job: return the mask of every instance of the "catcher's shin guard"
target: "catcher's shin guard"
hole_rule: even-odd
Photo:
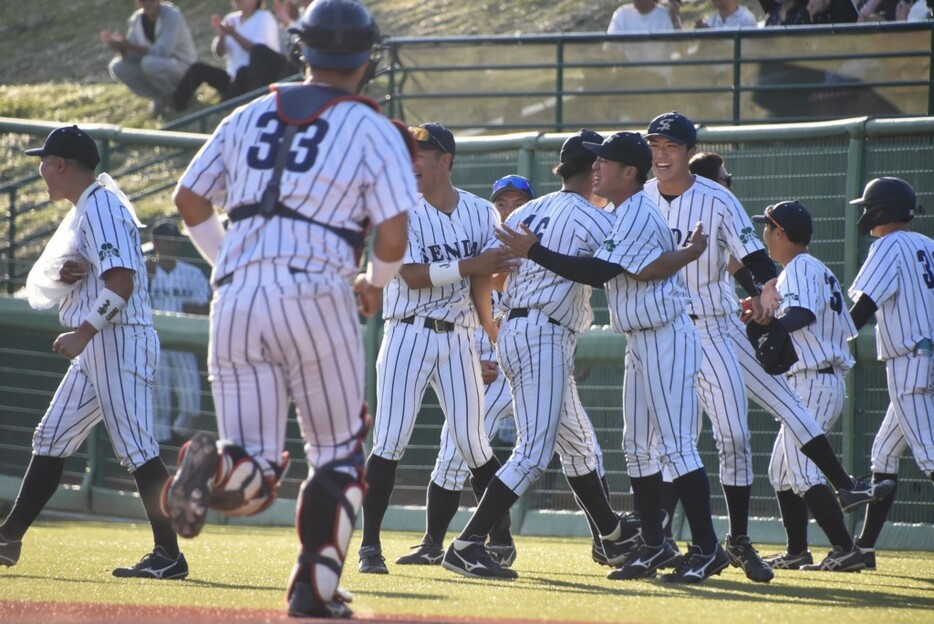
[[[278,485],[288,466],[289,456],[287,452],[282,453],[282,460],[280,464],[272,464],[252,457],[241,447],[228,442],[219,445],[219,458],[216,475],[211,490],[209,506],[230,517],[248,516],[257,514],[268,508],[275,499]],[[272,474],[264,474],[263,464],[268,464]]]
[[[350,458],[335,461],[318,468],[302,486],[296,517],[297,528],[301,544],[301,550],[290,579],[288,594],[291,598],[297,584],[309,584],[316,600],[324,606],[335,598],[341,574],[357,516],[361,508],[365,491],[363,450],[358,449]]]

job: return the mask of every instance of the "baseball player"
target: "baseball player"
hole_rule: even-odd
[[[363,347],[353,295],[357,292],[360,312],[371,315],[378,306],[382,288],[398,271],[406,248],[407,211],[418,203],[410,156],[401,134],[370,100],[356,95],[365,85],[379,31],[367,8],[351,0],[319,0],[308,7],[296,29],[308,70],[305,84],[275,86],[272,93],[238,109],[224,119],[184,172],[174,198],[195,246],[214,267],[209,363],[220,441],[205,433],[196,434],[181,451],[179,469],[162,500],[179,535],[192,538],[202,530],[208,506],[232,516],[254,515],[270,505],[285,467],[282,452],[290,400],[295,404],[310,472],[298,495],[296,521],[301,548],[288,585],[288,614],[299,617],[349,617],[348,595],[337,587],[365,488],[363,442],[370,424],[364,401]],[[368,218],[376,232],[365,275],[356,276],[355,253]],[[231,223],[225,234],[212,204],[224,205]]]
[[[507,278],[503,301],[509,311],[501,326],[497,348],[500,365],[512,389],[518,441],[511,457],[490,483],[468,525],[449,547],[441,565],[465,576],[513,578],[518,574],[494,562],[482,546],[495,521],[540,477],[557,448],[568,483],[590,520],[598,527],[605,556],[613,565],[619,564],[637,543],[638,533],[622,523],[610,507],[600,476],[593,426],[580,404],[573,375],[576,335],[591,324],[590,288],[556,275],[533,262],[525,261]],[[502,238],[523,225],[541,237],[542,243],[578,258],[592,256],[615,221],[611,213],[594,207],[586,198],[565,185],[561,190],[525,204],[508,218]],[[588,138],[601,139],[597,134],[584,129],[567,140],[562,149],[562,161],[556,172],[574,185],[592,180],[588,170],[595,157],[585,147]]]
[[[842,412],[845,396],[845,374],[855,363],[846,343],[858,333],[844,305],[838,280],[822,262],[807,252],[812,233],[812,219],[806,207],[798,201],[783,201],[767,207],[764,214],[751,217],[754,222],[764,224],[763,237],[771,258],[785,267],[775,284],[780,300],[775,318],[767,325],[777,336],[788,337],[798,358],[787,372],[788,383],[825,431],[829,432]],[[862,552],[855,546],[846,526],[840,506],[815,465],[794,445],[782,422],[774,444],[769,469],[769,479],[775,491],[787,536],[786,552],[765,560],[774,569],[815,569],[835,571],[858,571],[864,567]],[[808,509],[827,536],[834,550],[816,567],[807,546]]]
[[[153,532],[154,548],[135,565],[113,569],[113,576],[180,580],[188,575],[188,564],[178,547],[177,539],[159,504],[159,496],[168,475],[153,434],[152,383],[160,345],[153,327],[147,277],[136,215],[106,173],[95,179],[94,171],[100,161],[95,141],[76,125],[51,131],[43,147],[26,150],[26,154],[41,157],[39,172],[46,183],[51,201],[66,199],[74,206],[60,227],[67,229],[68,244],[62,245],[59,268],[53,280],[74,285],[59,301],[59,319],[70,330],[56,337],[51,349],[70,360],[70,365],[33,437],[33,454],[14,506],[0,530],[0,565],[15,566],[21,554],[21,539],[60,484],[66,458],[76,452],[97,423],[104,422],[119,462],[131,472]],[[44,279],[31,272],[29,280]]]
[[[421,543],[413,547],[414,552],[396,559],[398,565],[429,565],[440,564],[444,554],[442,546],[449,524],[457,512],[469,472],[467,465],[461,457],[445,423],[441,432],[441,444],[426,494],[426,532]],[[512,397],[505,377],[499,374],[494,346],[483,328],[476,328],[475,335],[484,386],[485,410],[484,427],[491,440],[503,424],[507,424],[512,415]],[[502,221],[519,207],[537,196],[530,180],[518,175],[506,175],[493,184],[490,200]],[[507,567],[515,561],[516,549],[510,530],[509,514],[504,514],[502,526],[494,527],[487,548],[498,562]],[[506,311],[502,304],[502,293],[493,290],[492,303],[494,318],[501,319]]]
[[[154,310],[192,314],[207,314],[211,295],[209,282],[200,269],[178,258],[180,234],[174,219],[164,219],[153,225],[151,233],[153,247],[156,253],[155,260],[150,267],[150,294]],[[201,410],[201,385],[197,362],[194,353],[184,351],[162,350],[156,373],[156,381],[154,390],[155,430],[157,439],[161,442],[190,437],[193,422]],[[174,395],[178,412],[173,422],[172,415],[172,401]]]
[[[714,244],[710,245],[699,261],[685,266],[684,277],[689,296],[688,313],[700,333],[703,356],[697,382],[700,403],[711,422],[720,460],[720,478],[727,505],[730,527],[725,546],[732,564],[743,569],[750,580],[768,583],[775,574],[761,558],[747,536],[752,477],[750,436],[747,419],[747,394],[786,426],[786,433],[805,456],[812,460],[843,496],[865,503],[885,494],[870,483],[857,483],[843,469],[823,431],[784,378],[767,374],[757,360],[739,317],[739,303],[731,283],[725,278],[728,256],[737,257],[752,275],[754,295],[751,300],[755,320],[764,321],[767,316],[758,296],[759,286],[777,277],[776,267],[765,251],[737,197],[721,185],[690,173],[689,162],[696,150],[696,130],[690,119],[677,112],[669,112],[652,119],[646,136],[653,153],[653,169],[656,177],[645,185],[645,193],[659,206],[680,245],[690,244],[688,234],[694,223],[703,222]]]
[[[857,225],[860,234],[876,237],[866,259],[847,294],[855,303],[850,311],[857,328],[861,327],[875,314],[878,358],[885,363],[890,404],[873,443],[871,461],[873,483],[897,480],[899,458],[909,446],[919,468],[934,481],[934,361],[932,357],[932,340],[934,336],[934,240],[909,230],[916,208],[916,192],[907,182],[899,178],[883,177],[867,183],[861,198],[849,202],[864,209]],[[876,569],[875,546],[895,497],[894,488],[890,495],[867,506],[863,529],[856,543],[863,551],[867,569]]]
[[[556,253],[547,247],[524,222],[521,234],[509,229],[500,237],[514,252],[575,281],[595,285],[605,284],[614,330],[627,334],[626,368],[623,388],[624,422],[623,444],[633,491],[634,505],[641,522],[641,546],[607,577],[622,580],[651,577],[680,556],[665,539],[660,493],[662,480],[661,463],[670,466],[692,530],[694,544],[674,572],[663,577],[666,582],[684,583],[697,582],[719,572],[730,563],[716,536],[710,513],[709,483],[696,447],[698,419],[694,380],[701,355],[697,335],[685,311],[685,290],[678,270],[701,255],[708,240],[700,223],[692,234],[692,243],[680,250],[659,211],[642,191],[652,160],[648,146],[638,133],[620,132],[599,143],[583,144],[596,154],[594,192],[610,200],[615,207],[616,222],[592,259]]]
[[[474,332],[480,326],[495,340],[497,328],[491,312],[491,275],[510,267],[508,254],[498,249],[482,251],[493,238],[493,230],[498,221],[496,211],[489,202],[451,185],[451,172],[456,150],[453,134],[440,123],[427,123],[411,129],[419,149],[413,165],[422,201],[410,214],[407,251],[399,275],[389,283],[383,296],[383,315],[387,325],[377,359],[377,408],[371,453],[367,460],[369,488],[363,507],[363,531],[359,556],[359,572],[388,574],[380,544],[380,528],[394,486],[396,470],[409,442],[424,392],[430,383],[439,399],[451,437],[469,469],[475,491],[481,494],[501,464],[493,454],[484,425],[483,383]]]

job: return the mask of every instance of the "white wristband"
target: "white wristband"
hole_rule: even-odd
[[[215,212],[210,217],[203,222],[193,226],[189,225],[186,226],[192,243],[204,259],[213,267],[222,242],[225,232],[218,216]]]
[[[371,285],[377,288],[382,288],[397,274],[403,263],[402,257],[398,261],[387,262],[382,260],[373,254],[371,254],[367,266],[365,277],[366,281]]]
[[[459,266],[459,261],[448,261],[444,262],[437,262],[429,264],[429,270],[430,280],[433,286],[443,286],[453,284],[463,279],[460,273]]]
[[[113,320],[127,304],[127,301],[109,289],[104,288],[93,305],[90,313],[85,320],[98,331],[102,329]]]

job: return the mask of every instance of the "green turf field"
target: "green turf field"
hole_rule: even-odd
[[[718,624],[762,622],[861,623],[932,622],[934,611],[934,553],[884,552],[878,555],[879,571],[854,574],[779,572],[770,584],[754,584],[733,568],[699,586],[670,587],[654,581],[616,582],[604,578],[607,569],[590,562],[588,540],[518,537],[517,581],[488,581],[464,578],[437,567],[402,567],[391,563],[421,538],[415,533],[386,533],[383,544],[391,575],[360,575],[356,570],[356,539],[342,585],[355,594],[354,609],[360,617],[408,615],[426,618],[535,619],[565,622],[692,622]],[[132,563],[149,548],[150,533],[147,525],[66,521],[36,524],[26,536],[19,565],[0,569],[0,599],[7,600],[282,609],[283,592],[298,542],[292,529],[207,526],[203,535],[182,545],[192,571],[185,582],[115,579],[109,573],[114,566]],[[763,555],[777,552],[778,546],[762,546]]]

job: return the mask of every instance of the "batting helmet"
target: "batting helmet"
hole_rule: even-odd
[[[370,59],[373,47],[380,39],[379,29],[366,7],[354,0],[315,0],[306,10],[296,26],[288,30],[298,37],[302,55],[307,64],[316,67],[332,69],[352,69],[362,66]]]
[[[857,223],[859,233],[865,235],[877,226],[894,222],[907,222],[913,219],[916,202],[916,195],[914,189],[904,180],[894,177],[884,177],[871,180],[865,187],[862,196],[848,203],[863,207],[863,212]]]

